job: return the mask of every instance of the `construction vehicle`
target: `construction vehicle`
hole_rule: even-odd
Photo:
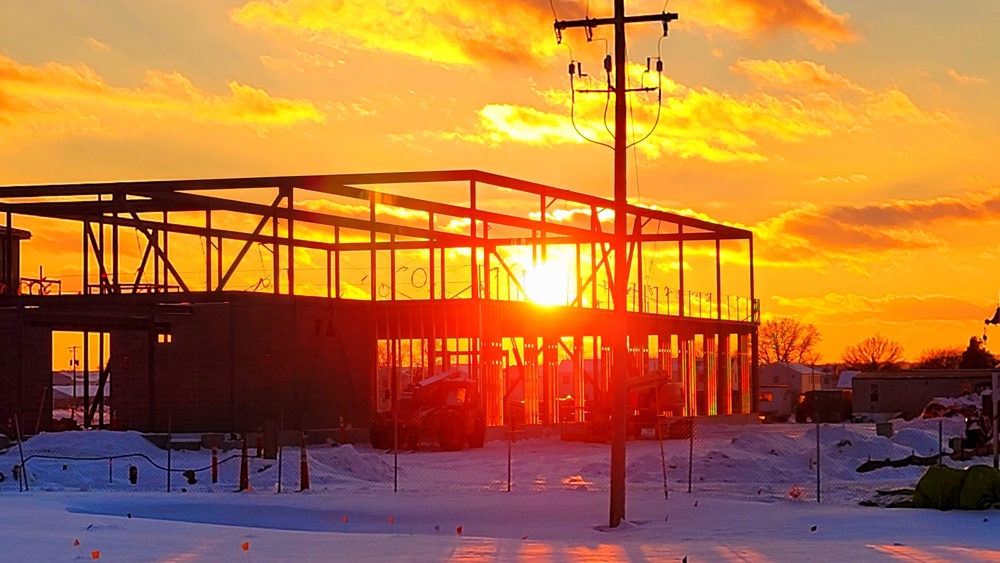
[[[647,430],[652,430],[652,437],[673,438],[678,439],[690,437],[691,428],[690,419],[683,417],[685,402],[682,383],[670,380],[667,374],[661,371],[655,371],[646,375],[630,378],[628,383],[627,432],[631,438],[642,438]],[[562,440],[593,442],[608,442],[611,433],[610,408],[605,402],[596,402],[596,406],[585,411],[585,421],[563,425],[561,434]]]
[[[478,384],[465,370],[453,369],[432,376],[409,385],[402,391],[390,410],[376,413],[369,428],[371,445],[377,449],[395,448],[417,450],[422,441],[436,442],[443,451],[458,451],[467,446],[471,448],[482,448],[485,441],[485,416],[480,406]]]
[[[627,423],[629,434],[635,438],[643,437],[643,430],[653,429],[653,436],[657,437],[657,426],[663,438],[686,438],[690,436],[690,424],[684,425],[683,417],[685,402],[682,382],[669,381],[666,372],[654,371],[647,375],[630,379],[628,400],[629,416]]]
[[[824,389],[822,390],[813,390],[800,394],[798,400],[795,411],[795,420],[799,423],[809,422],[820,423],[834,423],[852,420],[852,391],[844,389]]]

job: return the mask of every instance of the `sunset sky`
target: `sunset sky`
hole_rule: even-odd
[[[655,73],[643,76],[647,57],[663,56],[663,106],[657,130],[629,159],[629,199],[754,230],[757,290],[764,316],[791,316],[818,326],[823,361],[838,361],[845,347],[878,332],[902,343],[910,360],[929,348],[965,346],[997,305],[1000,286],[1000,107],[994,96],[1000,77],[999,1],[898,0],[670,0],[665,8],[680,15],[663,41],[658,24],[632,26],[629,38],[632,85],[656,83]],[[585,16],[588,2],[533,0],[212,0],[34,0],[0,5],[0,185],[12,184],[475,168],[611,198],[612,153],[580,139],[571,126],[567,64],[575,58],[596,78],[611,34],[602,28],[589,45],[581,31],[568,32],[559,46],[553,32],[553,10],[560,20]],[[79,242],[78,229],[70,240],[39,233],[26,245],[23,270],[33,273],[41,263],[52,278],[80,274],[58,247]],[[610,142],[601,120],[605,99],[599,95],[579,95],[575,109],[581,129]],[[656,118],[656,95],[634,95],[632,113],[637,134],[644,134]],[[629,13],[661,12],[663,1],[628,1]],[[593,0],[590,16],[610,16],[611,0]],[[600,88],[601,80],[593,80],[579,86]]]

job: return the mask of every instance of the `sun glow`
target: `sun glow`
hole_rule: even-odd
[[[563,263],[549,262],[539,264],[525,272],[524,279],[524,288],[528,298],[531,302],[541,305],[569,305],[571,298],[571,277],[568,269]]]

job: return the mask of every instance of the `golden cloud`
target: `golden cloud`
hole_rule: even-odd
[[[241,27],[271,35],[289,34],[305,42],[341,49],[358,49],[402,55],[446,66],[465,67],[500,61],[522,64],[547,61],[556,48],[549,12],[529,3],[488,0],[473,3],[450,0],[392,0],[385,2],[369,2],[362,0],[343,0],[332,2],[317,0],[254,0],[231,11],[230,19]]]
[[[829,71],[824,65],[809,61],[792,60],[788,61],[766,60],[751,60],[741,59],[730,69],[733,73],[747,77],[758,88],[772,88],[786,90],[807,92],[848,90],[865,91],[862,87],[843,76]]]
[[[182,119],[202,123],[251,127],[261,135],[274,128],[285,127],[307,122],[324,122],[326,116],[309,101],[273,97],[263,90],[233,81],[228,82],[228,95],[211,94],[200,89],[179,72],[147,71],[143,87],[127,88],[110,85],[90,67],[82,64],[73,66],[52,62],[39,66],[21,64],[9,57],[0,54],[0,140],[19,138],[56,138],[74,135],[122,135],[134,129],[136,116],[165,120]]]
[[[690,88],[665,77],[661,80],[664,97],[659,115],[655,98],[647,99],[631,108],[629,142],[640,138],[656,124],[656,133],[638,146],[651,160],[666,155],[683,158],[699,158],[714,162],[739,161],[758,162],[771,158],[760,148],[760,143],[769,139],[788,142],[871,129],[880,122],[903,123],[914,125],[941,125],[951,121],[946,114],[921,110],[905,93],[894,88],[882,91],[866,89],[816,63],[797,61],[761,61],[745,60],[732,69],[762,86],[795,91],[778,95],[760,91],[739,95],[725,93],[704,87]],[[494,145],[509,141],[542,146],[583,143],[585,137],[611,145],[612,141],[605,119],[607,100],[599,95],[577,96],[575,104],[564,91],[548,90],[537,93],[548,107],[544,109],[512,104],[490,104],[478,110],[478,129],[431,133],[440,138]],[[651,83],[650,77],[641,82],[645,67],[629,65],[630,84]]]
[[[343,60],[330,58],[318,53],[305,52],[295,48],[291,56],[283,57],[276,57],[268,55],[262,55],[258,58],[264,66],[272,70],[280,72],[292,72],[300,74],[314,70],[328,70],[336,68],[345,64]]]

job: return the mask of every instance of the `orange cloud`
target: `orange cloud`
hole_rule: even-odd
[[[864,174],[852,174],[847,176],[839,176],[829,177],[821,176],[809,181],[805,182],[808,185],[848,185],[866,183],[870,178]]]
[[[182,74],[174,72],[147,71],[143,87],[127,88],[110,85],[90,67],[82,64],[73,66],[52,62],[39,66],[21,64],[9,57],[0,54],[0,141],[18,138],[57,138],[75,135],[126,135],[135,129],[137,115],[162,120],[183,119],[201,123],[251,127],[261,135],[274,128],[290,126],[307,122],[323,122],[327,117],[309,101],[273,97],[263,90],[232,81],[228,83],[228,95],[212,94],[198,88]]]
[[[877,297],[870,297],[853,294],[829,293],[818,297],[787,298],[780,296],[773,297],[774,306],[781,315],[807,314],[812,318],[822,319],[824,323],[834,322],[847,324],[861,322],[867,319],[877,318],[881,323],[895,323],[906,324],[918,321],[967,321],[981,318],[988,312],[981,304],[947,295],[909,295],[889,294]]]
[[[98,52],[103,52],[105,53],[110,51],[110,47],[105,43],[93,37],[89,37],[84,40],[92,49]]]
[[[867,274],[866,264],[886,260],[889,255],[908,254],[921,251],[947,248],[949,244],[942,231],[955,225],[993,222],[1000,211],[1000,189],[956,197],[942,197],[919,200],[897,200],[869,205],[833,205],[824,207],[807,204],[756,224],[753,229],[758,247],[758,264],[786,268],[825,268],[833,264],[839,264],[856,273]]]
[[[690,20],[696,25],[710,30],[720,29],[749,39],[767,34],[773,34],[784,31],[794,31],[807,35],[811,44],[816,48],[828,50],[835,48],[837,44],[857,41],[857,34],[849,28],[849,15],[835,13],[820,0],[701,0],[685,4],[681,20]]]
[[[1000,209],[1000,191],[993,190],[985,192],[969,194],[959,197],[941,197],[922,200],[896,200],[885,203],[861,206],[839,206],[828,209],[826,213],[830,218],[838,221],[864,224],[882,228],[908,227],[928,224],[941,221],[980,221],[993,220]]]
[[[343,0],[336,2],[316,0],[254,0],[231,11],[230,19],[241,27],[271,35],[289,34],[305,42],[341,49],[358,49],[402,55],[446,66],[468,67],[501,60],[521,64],[547,60],[557,48],[551,25],[550,12],[528,3],[487,0],[473,3],[450,0],[396,0],[388,2],[369,2],[362,0]]]
[[[981,77],[969,75],[964,75],[959,73],[953,69],[948,69],[948,75],[957,82],[964,85],[978,85],[987,83],[987,79]]]

